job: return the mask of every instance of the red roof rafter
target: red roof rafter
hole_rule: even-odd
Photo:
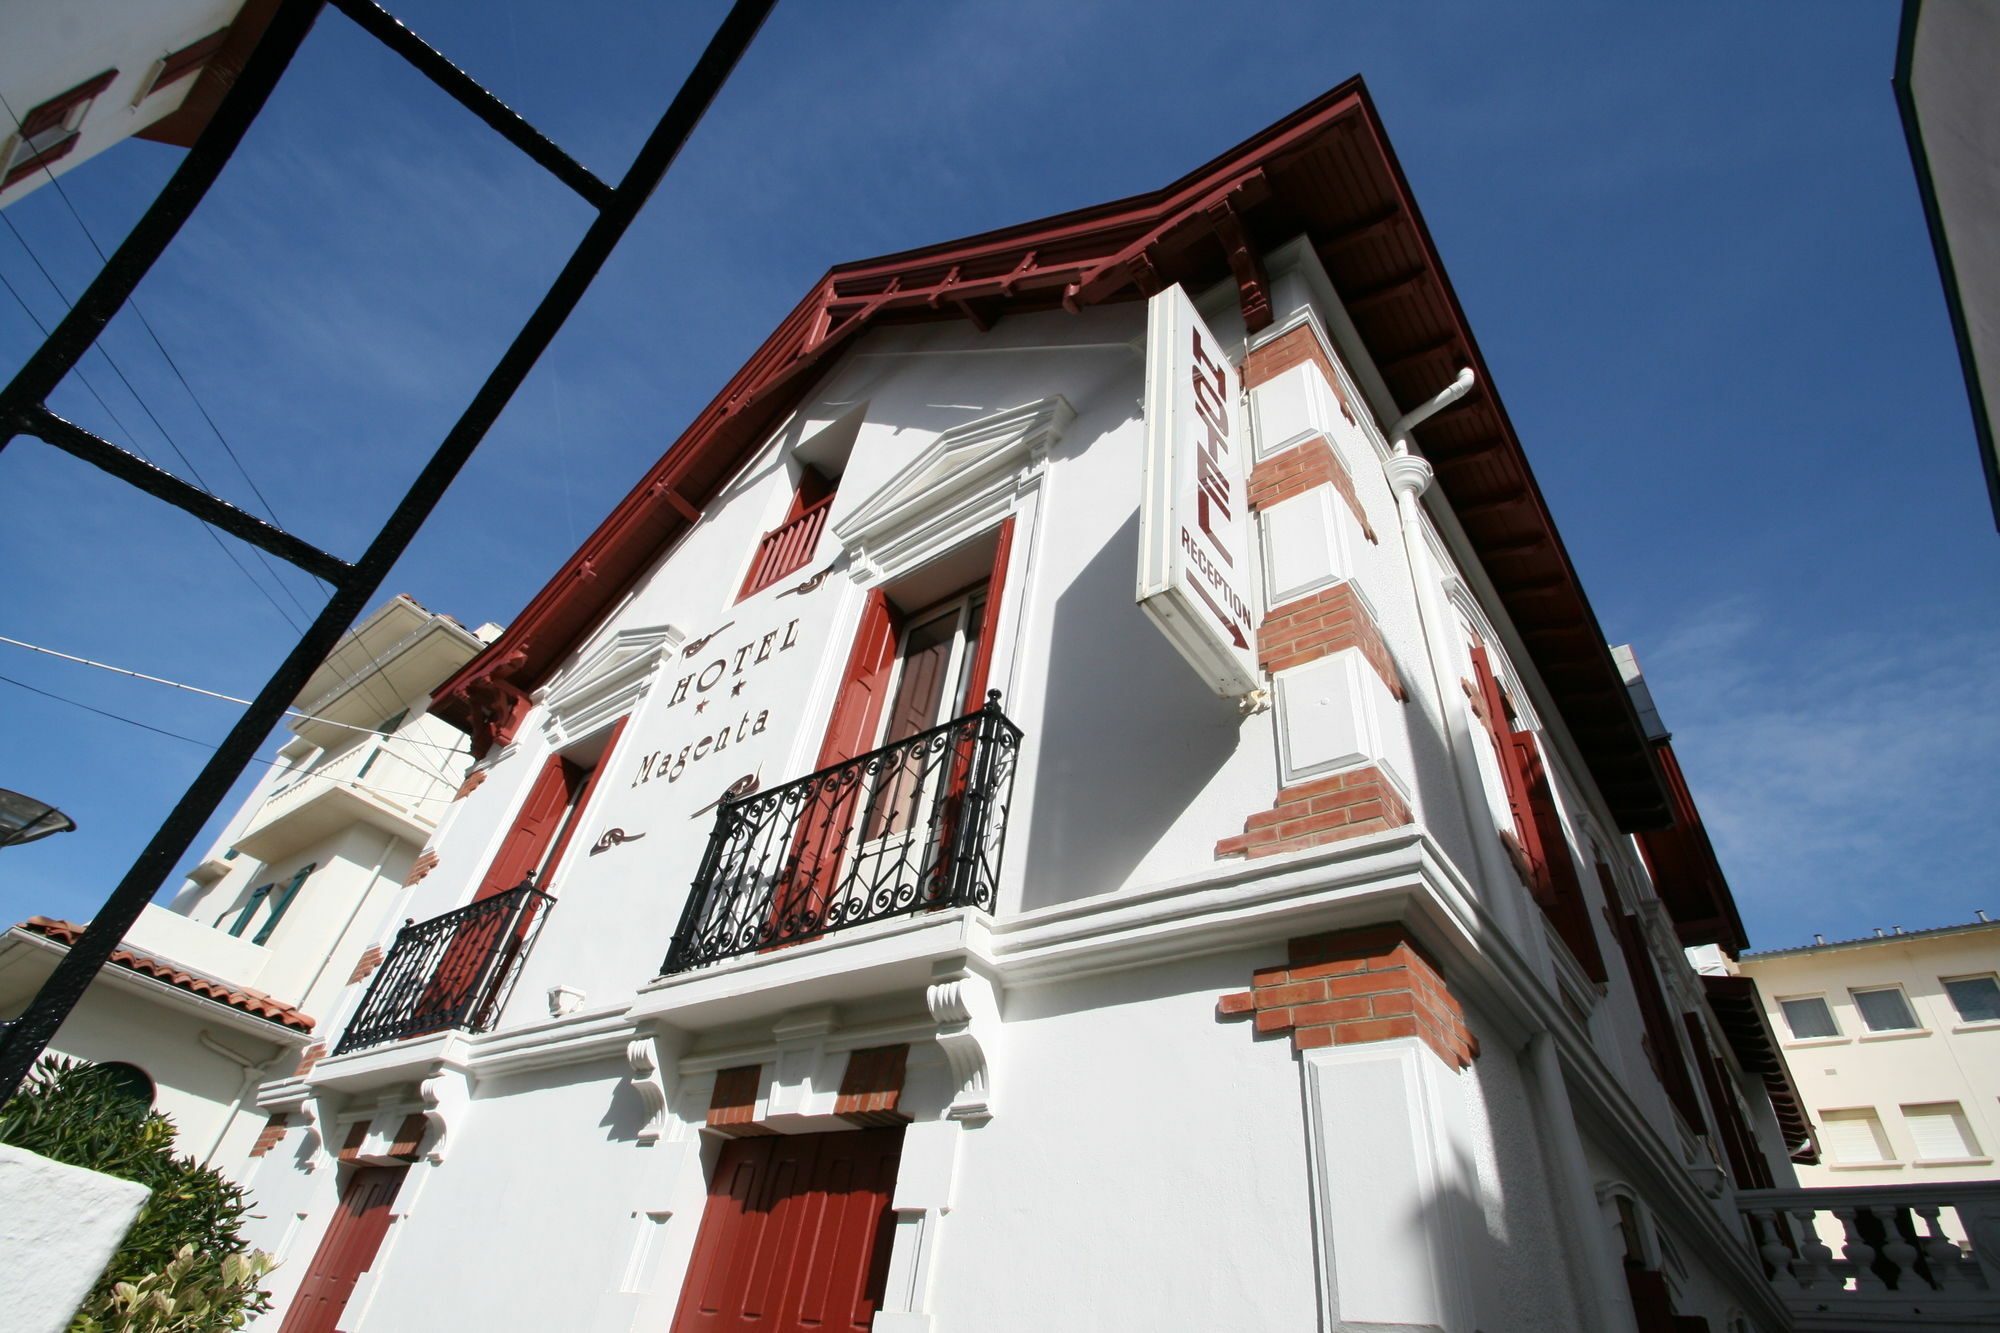
[[[1251,329],[1270,319],[1259,255],[1303,233],[1311,238],[1400,409],[1432,397],[1469,361],[1481,387],[1463,406],[1420,427],[1419,442],[1538,668],[1622,828],[1662,827],[1670,818],[1667,792],[1599,629],[1363,84],[1357,77],[1162,190],[946,243],[836,267],[827,273],[488,651],[440,688],[433,711],[472,732],[477,753],[518,720],[524,701],[709,502],[849,340],[880,323],[969,318],[982,329],[1007,313],[1140,299],[1178,281],[1197,288],[1234,276]]]

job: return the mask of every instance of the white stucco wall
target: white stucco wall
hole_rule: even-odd
[[[1214,847],[1278,795],[1282,711],[1249,713],[1210,693],[1132,602],[1142,441],[1142,306],[1011,316],[983,335],[967,323],[877,329],[855,343],[684,536],[551,676],[510,744],[481,761],[481,780],[438,821],[435,870],[388,898],[375,938],[467,903],[552,754],[590,760],[619,716],[629,717],[546,891],[556,900],[491,1033],[420,1038],[334,1058],[263,1093],[298,1125],[256,1171],[269,1246],[283,1246],[294,1284],[317,1246],[345,1170],[331,1160],[355,1120],[432,1113],[386,1244],[345,1326],[626,1329],[669,1322],[717,1145],[699,1130],[717,1067],[773,1061],[786,1011],[825,1004],[832,1033],[907,1031],[910,1132],[896,1265],[929,1237],[921,1305],[886,1329],[1329,1327],[1341,1300],[1329,1246],[1346,1245],[1351,1299],[1397,1304],[1405,1269],[1456,1332],[1597,1328],[1605,1281],[1575,1237],[1597,1226],[1598,1180],[1640,1174],[1682,1231],[1681,1311],[1720,1319],[1753,1276],[1727,1205],[1696,1193],[1704,1153],[1685,1140],[1640,1048],[1641,1021],[1608,934],[1609,995],[1578,981],[1498,846],[1507,807],[1439,730],[1466,722],[1456,668],[1437,691],[1378,431],[1365,424],[1335,440],[1378,542],[1348,534],[1344,557],[1413,698],[1376,705],[1369,758],[1407,791],[1418,825],[1263,862],[1218,861]],[[749,775],[766,791],[811,769],[868,590],[882,585],[914,606],[983,572],[935,543],[937,576],[902,569],[894,542],[855,539],[847,523],[955,427],[1059,396],[1068,409],[1047,458],[1010,461],[1013,534],[991,681],[1025,735],[996,910],[896,920],[656,982],[725,787]],[[1374,1070],[1258,1038],[1215,1008],[1302,932],[1393,919],[1434,931],[1484,1053],[1461,1073],[1409,1038]],[[1453,569],[1456,528],[1440,513],[1423,536],[1470,603],[1527,720],[1543,721],[1557,801],[1578,843],[1594,842],[1636,901],[1650,893],[1635,847],[1613,828],[1477,570]],[[750,554],[791,498],[790,449],[813,452],[854,431],[825,537],[806,568],[739,602]],[[971,1024],[990,1066],[992,1118],[941,1119],[955,1099],[933,966],[993,976],[998,1013]],[[1398,1199],[1331,1197],[1323,1186],[1369,1166],[1339,1155],[1343,1115],[1389,1136],[1439,1184]],[[1588,1128],[1552,1114],[1522,1062],[1529,1036],[1565,1046]],[[652,1134],[624,1049],[658,1049],[666,1112]],[[1424,1114],[1405,1129],[1394,1106],[1341,1102],[1342,1088],[1398,1087]],[[1241,349],[1241,325],[1228,290],[1205,305],[1220,340]],[[1301,278],[1288,290],[1340,338],[1341,313]],[[322,1015],[337,1033],[367,990],[356,985]],[[1598,1174],[1567,1182],[1556,1164],[1566,1151]],[[524,1261],[548,1280],[511,1281]],[[628,840],[591,851],[608,828]]]

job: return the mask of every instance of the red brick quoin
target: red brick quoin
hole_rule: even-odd
[[[1310,440],[1254,467],[1249,482],[1249,503],[1253,509],[1267,507],[1322,484],[1332,484],[1341,493],[1370,542],[1379,540],[1363,513],[1352,479],[1325,439]],[[1247,391],[1308,360],[1318,367],[1342,412],[1351,423],[1356,419],[1339,387],[1340,380],[1312,328],[1303,325],[1250,351],[1241,375]]]
[[[1226,1018],[1253,1015],[1257,1033],[1290,1033],[1294,1051],[1417,1036],[1454,1070],[1468,1067],[1479,1054],[1478,1042],[1464,1023],[1462,1009],[1437,970],[1402,925],[1390,924],[1321,934],[1288,940],[1288,963],[1255,971],[1252,990],[1219,997],[1217,1014]]]
[[[1406,702],[1408,695],[1393,656],[1368,610],[1350,583],[1343,582],[1272,609],[1258,627],[1259,664],[1272,674],[1314,661],[1351,647],[1359,648],[1396,699]]]
[[[1279,790],[1276,808],[1256,813],[1245,819],[1245,833],[1217,841],[1216,856],[1242,855],[1250,859],[1299,850],[1406,825],[1414,820],[1400,793],[1380,771],[1370,765]]]

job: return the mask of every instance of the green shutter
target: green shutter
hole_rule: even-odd
[[[266,884],[253,890],[249,899],[228,932],[231,936],[240,937],[259,906],[270,893],[274,885]]]
[[[268,917],[253,939],[254,944],[262,945],[266,942],[306,880],[316,867],[316,863],[309,863],[298,871],[276,900]]]

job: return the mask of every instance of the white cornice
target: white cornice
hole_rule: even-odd
[[[1016,493],[1044,471],[1048,452],[1076,415],[1066,400],[1057,394],[947,429],[860,505],[833,525],[835,536],[852,557],[858,578],[866,583],[889,578],[916,567],[1000,519],[1012,508]]]

